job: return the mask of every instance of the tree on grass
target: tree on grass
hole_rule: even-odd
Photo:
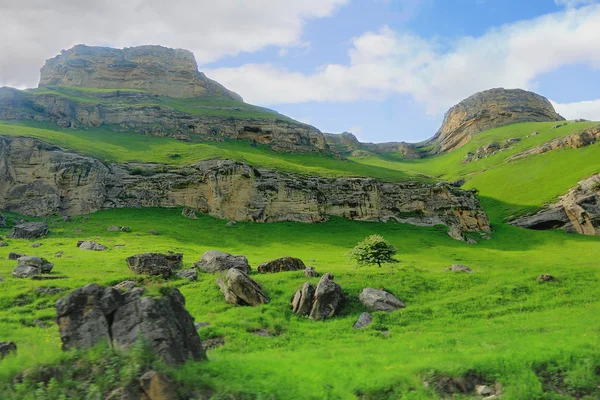
[[[380,235],[371,235],[360,242],[349,252],[348,257],[352,260],[359,266],[371,265],[376,264],[380,267],[384,263],[398,262],[394,257],[397,252],[396,248],[389,243]]]

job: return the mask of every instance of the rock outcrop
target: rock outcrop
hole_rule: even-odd
[[[393,153],[400,154],[406,159],[412,159],[421,158],[421,153],[415,144],[403,142],[366,143],[360,142],[352,133],[344,132],[340,134],[323,133],[325,141],[331,151],[342,156],[368,156],[373,154],[382,154]]]
[[[425,226],[442,224],[453,228],[459,232],[489,230],[489,221],[472,191],[465,191],[446,183],[430,184],[410,181],[398,183],[389,183],[370,178],[327,178],[304,176],[258,168],[239,162],[215,160],[203,161],[187,167],[177,168],[154,164],[106,164],[94,158],[66,152],[59,148],[32,138],[0,137],[0,209],[32,216],[85,214],[105,209],[129,207],[190,207],[218,218],[262,222],[288,221],[311,222],[325,221],[329,215],[359,220],[374,221],[393,219],[401,222]]]
[[[157,275],[166,278],[170,277],[174,271],[181,268],[182,265],[183,253],[170,253],[166,254],[154,253],[144,253],[131,256],[126,259],[129,268],[133,273],[138,274]]]
[[[74,291],[59,300],[56,305],[57,321],[64,350],[76,348],[89,348],[104,340],[115,347],[122,348],[131,347],[141,336],[153,351],[171,365],[181,364],[189,360],[205,360],[206,356],[192,318],[185,308],[185,299],[177,289],[172,289],[161,297],[143,297],[144,289],[138,288],[124,293],[116,288],[105,288],[95,284],[91,284]]]
[[[365,288],[358,297],[362,305],[366,307],[370,311],[382,311],[389,312],[406,307],[404,303],[391,294],[385,291],[372,288]]]
[[[257,268],[259,273],[272,273],[289,271],[303,270],[307,268],[301,259],[290,257],[282,257],[282,258],[259,264]]]
[[[433,145],[432,154],[454,150],[469,142],[472,137],[482,131],[514,123],[527,122],[561,121],[565,119],[557,114],[552,105],[547,99],[537,94],[519,89],[510,89],[496,88],[477,93],[462,101],[450,109],[446,114],[441,127],[433,138],[428,141],[425,145]]]
[[[224,278],[216,280],[218,285],[224,295],[227,302],[231,304],[246,306],[256,306],[269,303],[269,300],[258,283],[253,280],[244,272],[235,268],[233,268],[228,270]]]
[[[42,237],[48,234],[48,227],[46,223],[40,222],[27,222],[19,225],[15,225],[11,231],[8,236],[9,238],[20,239],[33,239]],[[0,187],[3,185],[0,182]],[[0,181],[3,179],[0,177]]]
[[[45,62],[42,68],[39,87],[59,86],[108,89],[137,89],[164,96],[182,98],[189,98],[209,95],[243,101],[240,96],[228,90],[199,71],[194,55],[188,50],[166,48],[161,46],[143,46],[119,49],[78,45]]]
[[[514,225],[535,230],[562,229],[570,233],[578,233],[588,235],[600,235],[600,174],[596,174],[580,182],[566,194],[562,196],[558,202],[550,205],[533,215],[521,217],[509,223]]]
[[[246,257],[241,255],[232,255],[228,253],[213,250],[209,250],[204,253],[199,261],[194,264],[194,267],[205,272],[212,273],[223,271],[226,271],[232,268],[238,269],[247,274],[251,268]]]

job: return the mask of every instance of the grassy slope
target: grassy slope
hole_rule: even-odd
[[[54,301],[62,295],[42,296],[34,294],[39,286],[56,286],[72,289],[91,282],[113,284],[130,277],[123,259],[140,251],[183,251],[185,266],[191,266],[207,248],[247,255],[252,265],[284,255],[298,256],[321,272],[333,272],[348,298],[339,316],[326,322],[314,322],[292,315],[288,301],[305,280],[301,271],[268,275],[255,275],[273,301],[268,305],[254,308],[234,307],[225,303],[215,284],[215,276],[202,274],[197,283],[171,282],[185,294],[188,308],[196,320],[212,323],[201,331],[202,338],[225,336],[226,346],[209,352],[210,363],[190,364],[175,373],[181,384],[214,388],[220,392],[243,393],[260,398],[306,399],[311,398],[351,399],[359,392],[397,399],[401,392],[409,399],[438,398],[421,386],[422,376],[431,370],[457,375],[474,368],[492,380],[504,382],[507,399],[558,399],[544,392],[535,371],[560,366],[570,389],[598,394],[595,368],[600,362],[600,264],[600,238],[567,235],[560,232],[534,232],[497,223],[493,240],[471,245],[449,239],[444,229],[414,227],[410,225],[363,223],[337,219],[318,225],[290,223],[264,224],[240,223],[228,228],[223,221],[204,216],[192,221],[181,217],[180,210],[111,210],[91,215],[85,223],[79,216],[73,222],[51,221],[51,234],[37,250],[30,247],[32,241],[8,239],[9,247],[0,248],[0,275],[5,278],[0,295],[0,338],[18,343],[19,356],[0,362],[0,381],[29,366],[61,359],[57,329],[52,323]],[[353,269],[347,262],[344,255],[358,241],[370,233],[380,233],[400,249],[401,263],[395,267]],[[361,331],[351,329],[362,309],[357,294],[366,286],[386,289],[407,303],[407,308],[390,314],[376,313],[374,325]],[[67,275],[69,279],[42,283],[10,278],[15,262],[5,260],[9,250],[44,256],[56,263],[54,274]],[[74,247],[77,239],[95,239],[111,248],[106,252],[85,252]],[[472,266],[474,274],[449,274],[441,271],[454,262]],[[541,273],[551,273],[560,279],[558,283],[538,284],[534,278]],[[115,223],[132,227],[133,233],[107,232],[106,227]],[[259,337],[250,332],[260,328],[279,333],[279,337]],[[38,329],[35,319],[48,321],[50,328]],[[62,258],[52,257],[57,250],[65,252]],[[146,233],[153,228],[159,232],[158,237]],[[124,249],[114,250],[116,244],[126,245]],[[389,329],[389,338],[380,332]]]

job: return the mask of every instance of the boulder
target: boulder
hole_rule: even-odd
[[[58,251],[60,252],[55,253],[55,258],[61,258],[64,253],[62,251]]]
[[[450,267],[445,269],[444,272],[458,272],[471,273],[473,272],[472,269],[464,265],[459,264],[455,264]]]
[[[552,282],[556,281],[556,278],[551,275],[547,274],[543,274],[539,276],[535,279],[539,282]]]
[[[296,292],[292,300],[292,309],[295,314],[302,316],[308,316],[312,308],[314,297],[315,289],[313,285],[309,282],[305,282],[301,289]]]
[[[24,257],[27,255],[23,254],[14,252],[10,252],[8,256],[8,259],[11,260],[17,260],[22,257]]]
[[[53,263],[49,262],[45,258],[24,256],[19,258],[17,267],[13,270],[13,277],[18,278],[26,278],[41,274],[45,274],[50,273],[54,265]]]
[[[82,242],[78,244],[79,249],[84,250],[100,251],[104,251],[107,250],[107,247],[99,243],[97,243],[93,241],[82,241]]]
[[[9,245],[5,242],[0,240],[0,247],[6,247]]]
[[[217,283],[224,295],[227,302],[231,304],[241,305],[256,306],[269,303],[269,299],[264,293],[260,285],[249,277],[245,272],[235,268],[230,268],[223,279],[218,279]]]
[[[198,277],[198,273],[196,269],[189,269],[187,270],[182,270],[177,272],[176,275],[181,278],[187,279],[191,281],[196,281]]]
[[[33,248],[37,248],[41,247],[42,244],[40,243],[34,243],[30,246]]]
[[[148,371],[140,377],[140,384],[141,388],[148,400],[177,400],[180,398],[177,394],[175,385],[172,381],[162,374],[155,371]]]
[[[320,275],[315,269],[313,266],[307,266],[304,272],[304,276],[308,278],[319,277]]]
[[[42,237],[48,234],[48,227],[46,223],[40,222],[28,222],[14,226],[8,237],[16,239],[33,239]]]
[[[205,360],[206,356],[192,318],[185,308],[185,299],[177,289],[171,289],[161,297],[143,297],[144,289],[138,288],[125,293],[113,288],[105,288],[95,284],[91,284],[74,291],[57,301],[56,306],[57,321],[64,350],[89,348],[101,341],[106,341],[116,348],[127,348],[133,345],[140,337],[144,339],[149,347],[169,365],[181,364],[189,360]]]
[[[196,211],[190,208],[184,208],[182,211],[182,215],[187,218],[190,219],[197,219],[197,216]]]
[[[8,342],[0,342],[0,360],[1,360],[5,357],[11,354],[16,354],[17,350],[17,347],[15,343],[11,341],[6,341]]]
[[[107,228],[107,231],[120,231],[121,228],[119,226],[115,225],[112,225]]]
[[[131,256],[126,259],[129,269],[136,274],[141,274],[162,276],[164,278],[170,277],[173,271],[181,268],[183,256],[183,253],[170,253],[166,254],[154,253],[144,253]]]
[[[231,227],[235,225],[236,223],[236,221],[234,220],[227,222],[226,226]]]
[[[116,289],[118,289],[124,291],[128,291],[136,287],[136,282],[129,280],[118,283],[112,287]]]
[[[341,287],[333,281],[334,275],[326,272],[321,278],[316,288],[314,296],[313,305],[309,317],[310,319],[317,320],[325,319],[334,316],[342,302],[342,294]]]
[[[306,267],[304,263],[300,259],[291,257],[285,257],[263,263],[259,264],[257,268],[259,273],[272,273],[288,271],[304,270]]]
[[[382,311],[389,312],[406,307],[404,303],[389,293],[385,291],[372,288],[365,288],[359,296],[360,303],[371,311]]]
[[[194,267],[208,273],[213,273],[221,271],[226,271],[232,268],[238,269],[247,274],[251,268],[246,257],[241,255],[232,255],[228,253],[213,250],[209,250],[204,253],[199,261],[194,264]]]
[[[368,312],[363,312],[359,317],[357,321],[354,326],[355,329],[361,329],[371,324],[373,320],[371,314],[367,313]]]

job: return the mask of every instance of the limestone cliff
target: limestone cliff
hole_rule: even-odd
[[[463,231],[489,231],[489,222],[473,192],[459,189],[448,184],[426,184],[417,182],[387,183],[368,178],[325,178],[297,175],[252,167],[244,163],[219,160],[204,161],[180,169],[156,164],[107,164],[93,158],[66,152],[59,148],[32,138],[0,137],[0,209],[30,215],[66,215],[83,214],[105,209],[125,207],[167,207],[182,206],[191,207],[219,218],[263,222],[286,221],[315,222],[323,221],[330,215],[360,220],[375,221],[391,219],[412,224],[428,226],[440,224],[447,225],[454,238],[461,238]]]
[[[401,154],[404,158],[409,159],[420,158],[421,155],[415,145],[403,142],[366,143],[360,142],[352,133],[344,132],[340,134],[323,133],[325,142],[334,153],[344,156],[352,155],[354,156],[371,155],[371,153],[380,154],[397,153]]]
[[[462,101],[451,108],[445,115],[442,125],[434,137],[425,144],[433,146],[432,155],[441,152],[451,151],[464,145],[477,133],[490,129],[514,123],[527,122],[561,121],[563,117],[556,113],[551,103],[544,97],[534,93],[519,89],[510,89],[496,88],[477,93]]]
[[[533,215],[522,217],[510,223],[525,228],[540,230],[553,229],[562,229],[571,233],[577,233],[589,235],[600,235],[600,174],[597,174],[582,181],[561,198],[557,203],[550,205],[544,209]]]
[[[107,89],[138,89],[159,95],[180,98],[189,98],[209,95],[243,101],[240,96],[207,77],[199,71],[194,55],[188,50],[166,48],[161,46],[143,46],[119,49],[78,45],[48,60],[41,70],[41,78],[38,87],[61,86]]]

